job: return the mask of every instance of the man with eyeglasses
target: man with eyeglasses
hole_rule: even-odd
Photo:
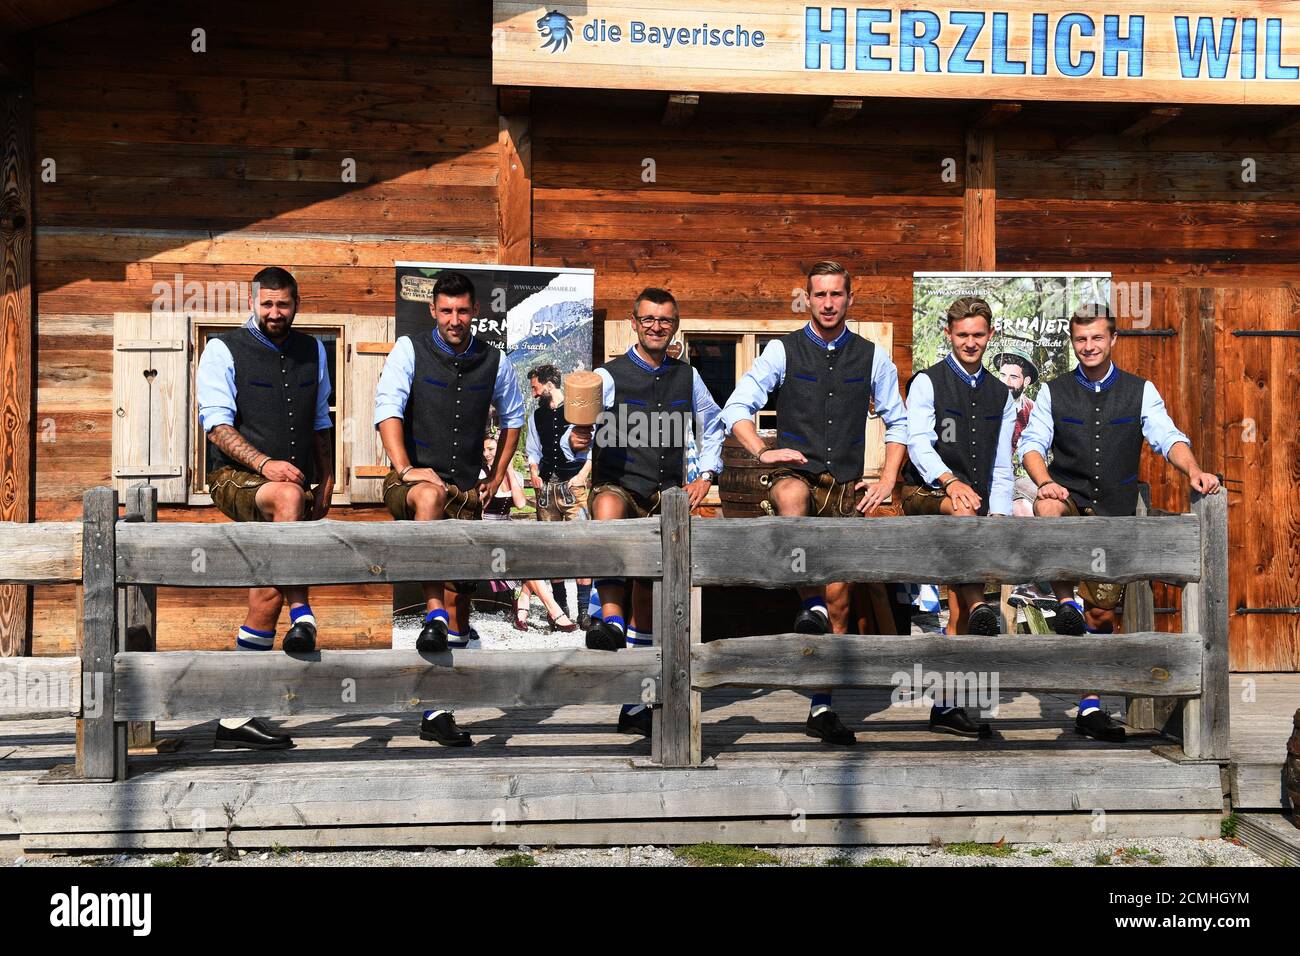
[[[800,329],[770,342],[727,400],[722,417],[727,428],[760,463],[778,466],[772,473],[770,499],[778,516],[846,517],[874,512],[893,489],[907,448],[907,418],[899,391],[897,370],[889,355],[847,328],[847,313],[853,302],[850,274],[841,264],[829,260],[816,263],[808,273],[807,286],[812,320]],[[848,633],[852,586],[838,581],[823,587],[798,587],[803,606],[794,623],[793,632],[803,634]],[[813,693],[805,734],[829,744],[853,745],[857,739],[832,710],[830,692]],[[886,426],[886,458],[879,481],[862,479],[867,411],[872,402]],[[752,418],[776,388],[778,448],[767,449]]]
[[[576,453],[591,453],[593,466],[590,504],[595,521],[650,517],[658,513],[663,490],[685,486],[692,509],[701,504],[721,467],[722,413],[695,368],[666,354],[680,322],[676,300],[667,290],[647,288],[635,299],[631,321],[638,343],[596,371],[603,381],[602,412],[595,426],[574,426],[568,442]],[[652,590],[648,581],[633,581],[630,620],[626,619],[628,589],[623,579],[601,579],[594,582],[602,603],[601,618],[585,635],[588,648],[615,651],[624,646],[650,646],[653,642]],[[617,731],[650,736],[652,714],[645,705],[623,705]],[[694,422],[699,448],[700,477],[684,485],[687,435]]]

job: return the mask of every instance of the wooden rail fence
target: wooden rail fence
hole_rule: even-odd
[[[143,486],[131,489],[123,517],[113,488],[95,488],[85,493],[83,522],[0,524],[0,584],[81,583],[82,646],[79,658],[0,659],[0,716],[78,715],[76,775],[89,780],[124,780],[128,744],[148,739],[158,719],[209,719],[242,712],[272,715],[417,712],[433,699],[445,706],[554,706],[654,702],[653,758],[667,768],[700,764],[700,692],[722,686],[806,689],[892,687],[899,671],[995,675],[1000,691],[1068,692],[1083,689],[1177,702],[1186,756],[1215,762],[1228,759],[1227,574],[1227,496],[1194,497],[1192,514],[1145,517],[1036,519],[903,517],[867,520],[786,518],[690,520],[685,493],[666,492],[660,519],[575,523],[489,522],[240,524],[156,523],[156,494]],[[584,649],[420,654],[412,650],[322,651],[301,655],[155,651],[155,588],[316,585],[487,578],[637,577],[654,581],[657,647],[612,653]],[[1157,633],[1139,607],[1130,619],[1143,629],[1106,637],[849,635],[820,637],[780,634],[699,643],[698,587],[742,584],[775,587],[831,582],[1082,579],[1124,583],[1157,580],[1183,585],[1185,634]]]

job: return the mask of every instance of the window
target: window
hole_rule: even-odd
[[[339,440],[338,422],[341,394],[344,389],[337,372],[344,366],[342,351],[346,339],[343,325],[305,323],[295,321],[294,330],[315,336],[324,346],[331,391],[328,401],[332,426],[331,437],[334,452],[335,490],[332,499],[333,504],[347,502],[345,462],[342,455],[338,454]],[[191,470],[192,477],[190,491],[192,496],[210,496],[206,477],[213,468],[214,446],[207,440],[199,419],[197,393],[192,403],[192,432],[198,440],[193,443],[194,457]],[[214,324],[195,324],[194,329],[194,360],[196,369],[206,346],[212,339],[229,331],[233,327],[243,324],[247,320],[240,319],[232,323]]]

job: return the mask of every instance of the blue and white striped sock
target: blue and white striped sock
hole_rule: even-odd
[[[629,627],[626,632],[626,642],[628,647],[646,647],[653,646],[653,642],[654,636],[652,631],[644,631],[634,627]]]
[[[440,608],[427,612],[423,620],[426,624],[431,622],[436,619],[440,619],[445,622],[449,622],[449,613],[444,609]]]
[[[829,693],[820,692],[811,694],[810,709],[810,716],[816,716],[830,709],[832,705],[832,695]]]
[[[1101,710],[1099,695],[1088,695],[1082,698],[1079,705],[1079,717],[1084,716],[1089,713]]]
[[[295,608],[291,608],[290,613],[291,624],[296,624],[301,623],[311,625],[314,629],[316,626],[316,620],[309,605],[304,604]]]
[[[820,614],[829,622],[829,617],[827,605],[823,597],[817,596],[805,599],[802,603],[803,609],[813,611]]]
[[[464,648],[469,645],[469,636],[449,629],[448,632],[448,639],[447,643],[449,648]]]
[[[264,651],[273,649],[275,630],[264,631],[242,626],[237,633],[236,646],[238,650],[249,650]]]
[[[626,634],[627,628],[625,621],[621,616],[615,615],[611,615],[607,618],[605,618],[605,623],[609,624],[615,627],[621,632]]]

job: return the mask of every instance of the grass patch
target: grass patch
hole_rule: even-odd
[[[674,850],[675,856],[697,866],[713,867],[726,866],[750,866],[779,865],[782,861],[776,856],[767,852],[748,847],[704,843],[679,847]],[[851,860],[846,863],[834,864],[838,866],[852,865]]]
[[[499,867],[528,867],[537,866],[536,861],[530,854],[522,853],[514,853],[498,858],[493,864]]]
[[[1109,866],[1111,863],[1111,855],[1103,851],[1099,851],[1094,854],[1093,862],[1095,866]]]
[[[276,842],[272,842],[270,846],[270,853],[277,857],[285,856],[292,852],[292,848],[280,844]]]
[[[1075,865],[1073,861],[1067,858],[1054,858],[1051,862],[1051,866],[1062,867],[1072,867]]]
[[[151,865],[154,867],[166,868],[175,867],[188,867],[194,865],[194,859],[190,854],[184,853],[179,853],[169,857],[152,861]]]
[[[1221,828],[1220,826],[1221,837],[1225,839],[1236,839],[1239,822],[1239,816],[1235,813],[1231,813],[1221,821]]]
[[[834,856],[825,861],[824,866],[829,867],[834,867],[849,868],[857,866],[852,859],[846,856]]]
[[[110,858],[95,856],[82,858],[79,862],[79,866],[90,867],[107,867],[112,865]]]
[[[1016,852],[1014,847],[1002,841],[991,844],[976,843],[967,841],[947,845],[945,849],[949,854],[961,856],[985,856],[1002,858],[1011,856]]]
[[[1030,856],[1035,857],[1052,854],[1052,850],[1040,847],[1038,848],[1034,848],[1028,851]]]
[[[862,866],[869,867],[905,867],[909,864],[904,860],[897,860],[881,857],[883,858],[872,858],[866,861]]]

